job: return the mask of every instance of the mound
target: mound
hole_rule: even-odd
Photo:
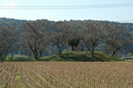
[[[43,57],[39,60],[44,61],[119,61],[123,59],[116,58],[109,55],[105,54],[101,52],[95,52],[95,57],[92,57],[90,52],[86,51],[68,51],[70,52],[66,51],[68,52],[64,52],[63,51],[62,56],[61,58],[58,54],[50,56],[44,57]]]

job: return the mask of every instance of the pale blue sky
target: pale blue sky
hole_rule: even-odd
[[[108,20],[112,21],[127,22],[133,22],[133,6],[128,6],[130,7],[123,7],[105,8],[96,8],[78,9],[44,9],[0,9],[0,17],[5,17],[9,18],[22,19],[32,20],[41,19],[47,19],[56,21],[61,20],[72,20],[70,19],[77,20],[85,20],[89,19],[96,20]],[[4,7],[9,6],[14,6],[14,8],[16,8],[15,6],[62,6],[79,5],[97,5],[114,4],[132,3],[133,3],[133,0],[0,0],[0,6]]]

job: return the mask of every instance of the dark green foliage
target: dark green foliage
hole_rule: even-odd
[[[80,40],[79,38],[75,38],[68,40],[68,42],[69,46],[71,46],[72,51],[76,51],[75,50],[79,44]]]

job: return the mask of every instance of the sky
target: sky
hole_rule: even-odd
[[[46,19],[54,21],[65,20],[105,20],[123,22],[132,22],[133,24],[133,0],[0,0],[0,17],[12,18],[17,19],[29,20]],[[49,9],[43,8],[39,9],[36,7],[29,9],[25,8],[25,6],[84,6],[85,5],[89,5],[87,6],[96,5],[96,6],[103,5],[108,5],[103,8],[96,8],[94,7],[90,8],[86,8],[80,9],[82,8],[76,9],[66,9],[68,8],[62,9],[54,9],[54,7],[51,8],[53,9]],[[132,6],[114,7],[110,7],[110,8],[107,6],[111,4],[132,4]],[[22,9],[17,8],[20,6],[24,6]],[[8,10],[7,8],[8,6]]]

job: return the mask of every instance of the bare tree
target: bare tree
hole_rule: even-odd
[[[108,25],[108,32],[109,30],[105,43],[105,52],[108,53],[109,53],[114,57],[118,51],[120,51],[127,43],[128,45],[131,36],[129,32],[128,32],[124,29],[123,29],[121,25],[115,24],[113,25]]]
[[[9,51],[11,48],[12,44],[16,41],[17,37],[17,33],[15,29],[9,26],[5,27],[0,27],[0,60],[4,60],[9,53]]]
[[[62,50],[67,42],[68,41],[70,32],[69,33],[70,28],[70,24],[69,26],[66,22],[58,21],[60,22],[56,22],[55,26],[56,28],[52,33],[52,43],[58,48],[58,52],[59,56],[62,56],[61,51],[62,53]]]
[[[47,29],[49,28],[49,24],[47,20],[38,20],[33,22],[29,22],[25,24],[24,25],[24,32],[22,33],[23,47],[29,52],[31,52],[36,60],[40,59],[41,56],[42,58],[42,55],[45,49],[49,44],[50,38],[49,33]]]
[[[81,31],[81,37],[86,46],[89,52],[90,51],[93,58],[94,56],[94,52],[96,47],[100,44],[102,39],[104,36],[103,30],[102,29],[100,25],[101,24],[90,22],[92,23],[90,23],[83,25],[83,29]]]

